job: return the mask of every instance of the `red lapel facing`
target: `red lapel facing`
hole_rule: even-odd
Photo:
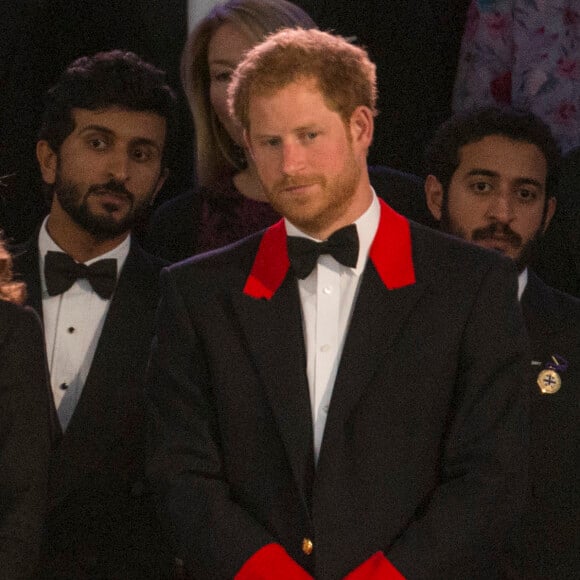
[[[396,212],[380,199],[381,211],[379,226],[370,249],[369,255],[381,279],[387,288],[391,290],[414,284],[416,280],[413,263],[410,225],[407,219]]]
[[[282,219],[267,229],[263,236],[251,271],[246,282],[243,292],[251,297],[270,299],[278,289],[285,277],[289,267],[289,260],[287,252],[285,221]]]
[[[381,215],[378,229],[370,249],[370,257],[382,281],[388,289],[395,289],[416,283],[413,263],[410,227],[408,220],[396,212],[380,199]],[[281,220],[264,232],[251,272],[247,279],[243,292],[250,297],[271,299],[282,283],[290,265],[287,251],[285,221]]]

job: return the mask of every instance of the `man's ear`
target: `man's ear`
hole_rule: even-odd
[[[43,180],[46,184],[53,185],[56,181],[58,159],[57,155],[46,140],[39,140],[36,145],[36,154]]]
[[[361,144],[363,148],[368,149],[372,142],[374,130],[374,118],[371,110],[365,106],[358,106],[353,112],[350,119],[350,132],[353,143]]]
[[[549,225],[551,220],[554,215],[556,210],[557,204],[556,198],[553,196],[548,199],[547,204],[546,212],[543,229],[543,232],[545,232]]]
[[[441,220],[442,213],[443,195],[444,191],[441,183],[434,175],[430,174],[426,178],[424,186],[426,198],[426,202],[429,209],[433,216],[437,221]]]

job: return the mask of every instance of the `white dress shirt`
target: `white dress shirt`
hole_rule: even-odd
[[[524,291],[527,285],[528,277],[528,271],[526,267],[519,275],[518,278],[518,300],[522,301],[521,300]]]
[[[46,228],[47,217],[41,227],[39,235],[39,260],[44,328],[53,397],[63,431],[66,430],[80,397],[89,372],[111,300],[100,298],[86,279],[77,280],[65,293],[53,296],[48,295],[44,273],[45,256],[48,251],[63,251],[51,238]],[[86,262],[87,266],[101,259],[112,258],[117,259],[117,277],[119,274],[130,250],[130,235],[118,246],[109,252]]]
[[[298,280],[299,292],[302,310],[305,345],[307,358],[307,375],[309,386],[314,436],[314,455],[317,463],[335,381],[352,312],[358,291],[361,274],[366,266],[369,250],[377,230],[380,217],[380,206],[377,197],[373,194],[373,201],[365,213],[355,222],[359,238],[359,253],[356,268],[345,267],[329,255],[322,255],[310,275],[303,280]],[[312,239],[289,222],[285,219],[287,235],[304,237]]]

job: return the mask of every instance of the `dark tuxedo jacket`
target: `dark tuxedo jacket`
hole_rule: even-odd
[[[580,301],[544,284],[533,272],[529,271],[529,278],[521,302],[531,341],[532,359],[540,365],[532,363],[530,382],[532,394],[530,452],[530,494],[524,516],[515,532],[510,535],[510,548],[514,568],[510,573],[510,577],[529,580],[544,579],[580,579],[580,335]],[[563,385],[555,394],[542,394],[537,384],[537,375],[554,356],[567,360],[568,368],[560,373]]]
[[[143,394],[143,381],[153,330],[153,322],[159,294],[159,272],[165,263],[145,253],[133,242],[118,282],[81,397],[66,431],[53,451],[50,464],[48,513],[38,575],[38,579],[59,578],[83,579],[88,578],[164,578],[172,558],[161,538],[151,499],[144,481]],[[14,268],[28,284],[29,303],[42,315],[42,306],[37,243],[35,238],[15,255]]]
[[[31,310],[0,300],[0,572],[0,580],[28,579],[33,570],[39,553],[43,520],[46,503],[49,453],[50,449],[50,397],[43,335],[36,314]]]
[[[523,497],[527,432],[526,392],[522,380],[529,362],[520,310],[516,301],[514,266],[504,259],[410,222],[383,204],[381,221],[362,279],[333,392],[318,464],[314,468],[312,424],[298,286],[288,263],[284,222],[227,248],[174,265],[162,273],[162,295],[147,387],[151,408],[151,428],[148,473],[162,499],[161,512],[178,540],[179,554],[197,579],[231,578],[254,553],[268,543],[277,542],[318,580],[340,579],[380,549],[406,578],[493,578],[496,571],[493,553]],[[302,552],[303,537],[311,539],[315,548],[309,556]]]

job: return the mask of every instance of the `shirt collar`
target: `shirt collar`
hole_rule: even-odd
[[[526,268],[519,274],[518,279],[518,300],[521,300],[523,293],[524,292],[527,285],[528,279],[528,269]]]
[[[368,253],[378,275],[386,287],[391,290],[415,284],[416,280],[413,261],[413,249],[411,227],[408,220],[396,212],[382,200],[378,200],[380,211],[379,223]],[[290,264],[287,251],[286,223],[282,219],[267,229],[262,235],[253,264],[243,289],[243,293],[256,299],[271,299],[286,277]]]
[[[374,189],[372,191],[373,195],[371,203],[367,210],[354,222],[356,226],[359,239],[359,253],[356,267],[352,269],[357,276],[361,275],[365,267],[371,245],[373,241],[378,228],[380,217],[380,205]],[[285,218],[284,219],[287,235],[307,238],[319,242],[321,241],[303,232]]]

